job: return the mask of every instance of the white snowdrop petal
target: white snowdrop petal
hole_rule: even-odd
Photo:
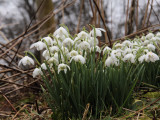
[[[95,28],[95,33],[97,38],[97,36],[101,37],[102,35],[102,31],[105,32],[106,32],[104,29],[100,28]],[[94,28],[90,33],[91,36],[94,36]]]
[[[63,43],[63,46],[71,46],[75,43],[74,42],[71,38],[67,38],[63,41],[62,45]]]
[[[31,49],[35,47],[38,51],[45,49],[43,48],[46,48],[46,45],[41,41],[37,41],[39,42],[34,43],[30,46],[30,50]]]
[[[77,39],[85,39],[89,38],[89,34],[84,31],[81,31],[79,34],[78,32]]]
[[[24,66],[28,65],[32,65],[30,64],[34,65],[34,60],[31,58],[27,56],[26,56],[22,58],[19,62],[18,66],[20,66],[20,64],[23,64]]]
[[[70,71],[70,67],[66,64],[62,63],[58,65],[58,73],[59,75],[60,71],[64,71],[66,74],[68,68]]]
[[[42,69],[47,70],[47,67],[45,63],[44,62],[41,66]]]
[[[70,53],[70,57],[72,57],[78,55],[78,52],[74,50],[73,49]]]
[[[51,37],[45,37],[41,39],[46,41],[48,45],[53,45],[53,41]],[[45,41],[44,43],[46,44]]]
[[[152,44],[148,44],[147,46],[149,50],[155,51],[156,47]]]
[[[109,51],[111,51],[111,48],[107,46],[103,49],[103,55],[107,53]]]
[[[55,31],[53,35],[59,38],[65,38],[65,35],[67,38],[69,34],[65,28],[61,27],[59,28]]]
[[[155,36],[154,35],[153,33],[152,33],[150,33],[146,35],[146,39],[150,39]]]
[[[70,61],[70,63],[73,59],[75,62],[80,62],[81,64],[85,64],[86,62],[85,58],[81,55],[76,55],[75,57],[74,55]]]
[[[110,65],[113,65],[114,63],[112,58],[110,57],[108,57],[105,62],[105,66],[110,67]]]
[[[82,49],[80,50],[85,50],[90,49],[90,44],[88,42],[84,41],[82,42],[78,45],[78,48]]]
[[[42,75],[42,72],[40,68],[35,68],[33,72],[33,78],[37,77],[38,75]]]

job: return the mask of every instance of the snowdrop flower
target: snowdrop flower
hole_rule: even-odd
[[[156,35],[156,37],[160,37],[160,33],[159,31]]]
[[[160,41],[160,37],[154,37],[158,43]]]
[[[25,66],[28,65],[32,65],[30,64],[34,65],[34,63],[33,59],[27,56],[23,57],[19,62],[18,65],[19,67],[21,63],[22,64]]]
[[[142,43],[144,46],[149,44],[151,42],[148,40],[146,40]]]
[[[133,41],[132,44],[134,47],[137,46],[139,46],[139,43],[137,41]]]
[[[62,45],[61,50],[62,50],[64,54],[68,54],[69,52],[68,48],[67,47],[63,47]]]
[[[156,37],[152,37],[151,41],[154,42],[158,41],[157,40],[157,38]]]
[[[148,49],[144,49],[144,51],[142,51],[146,54],[150,51]]]
[[[125,55],[129,53],[132,53],[132,49],[130,48],[126,48],[123,53],[123,55]]]
[[[42,55],[47,61],[50,57],[50,55],[48,50],[45,50],[42,54]]]
[[[129,61],[132,63],[135,63],[135,55],[132,54],[132,53],[128,53],[130,54],[125,55],[123,59],[124,62]]]
[[[45,37],[41,39],[45,41],[47,41],[45,42],[49,45],[53,45],[53,41],[51,37]]]
[[[34,78],[39,75],[42,75],[42,72],[40,68],[35,68],[33,72],[33,78]]]
[[[59,63],[58,58],[54,57],[51,57],[48,61],[49,64],[55,63],[57,66]]]
[[[60,57],[63,63],[65,61],[64,58],[63,54],[61,54],[55,53],[53,57],[58,61],[59,61],[59,57]],[[67,56],[68,54],[69,53],[65,53],[65,54],[68,60],[69,57]],[[54,61],[57,63],[60,63],[58,62]],[[59,56],[59,55],[60,55],[61,56]]]
[[[41,63],[41,68],[45,70],[47,70],[47,67],[45,63],[43,63],[42,65]]]
[[[127,40],[126,40],[121,44],[124,46],[126,46],[131,47],[132,45],[131,41]]]
[[[57,52],[59,51],[59,47],[55,46],[53,46],[49,48],[52,53]]]
[[[103,49],[103,55],[107,53],[109,51],[111,51],[111,48],[107,46]]]
[[[117,49],[118,48],[122,48],[123,46],[123,44],[117,43],[117,45],[116,43],[114,47]]]
[[[150,33],[146,35],[146,39],[148,39],[148,40],[152,38],[153,36],[154,38],[154,34],[152,33]]]
[[[62,47],[62,42],[59,40],[55,42],[57,43],[53,44],[59,46],[57,47]]]
[[[69,34],[66,29],[65,29],[62,27],[61,27],[55,31],[53,35],[58,38],[64,39],[69,36]]]
[[[70,67],[66,64],[62,64],[64,63],[58,65],[58,75],[60,71],[64,71],[66,75],[67,69],[67,67],[70,71]]]
[[[72,57],[78,55],[78,52],[74,50],[73,49],[70,53],[70,57]]]
[[[111,67],[109,66],[114,64],[113,58],[112,60],[112,57],[108,57],[105,62],[105,66],[109,67]]]
[[[145,35],[144,37],[143,35],[141,38],[142,41],[145,41],[146,39]]]
[[[120,49],[116,49],[118,50],[112,50],[111,55],[111,57],[115,59],[116,58],[118,57],[119,59],[122,55],[123,51]]]
[[[72,58],[70,61],[70,63],[73,59],[75,62],[80,62],[81,64],[85,64],[86,60],[85,59],[82,55],[77,55],[73,57]]]
[[[94,46],[96,47],[91,47],[91,51],[93,52],[94,50],[94,48],[96,52],[101,53],[101,50],[99,46]]]
[[[33,43],[30,47],[31,50],[34,46],[38,51],[45,49],[43,48],[46,48],[46,44],[41,41],[37,41],[39,42]]]
[[[147,47],[149,50],[155,51],[156,48],[155,47],[153,44],[148,44]]]
[[[53,57],[58,60],[58,53],[55,53]]]
[[[158,55],[152,52],[148,52],[146,55],[145,60],[147,62],[154,62],[158,60],[159,60],[159,59]]]
[[[115,65],[118,66],[119,64],[119,60],[116,58],[108,57],[105,62],[105,66],[110,67],[111,65]]]
[[[99,41],[96,37],[94,40],[94,37],[90,37],[90,39],[88,41],[91,47],[93,47],[99,44]]]
[[[138,49],[132,49],[132,52],[135,56],[137,53]]]
[[[89,38],[89,34],[84,31],[81,31],[79,34],[78,32],[77,39],[88,39]]]
[[[95,28],[95,33],[97,38],[97,36],[101,37],[102,36],[102,32],[100,31],[106,32],[104,29],[100,28]],[[92,29],[92,31],[90,33],[91,36],[94,36],[94,29]]]
[[[71,38],[67,38],[62,42],[63,46],[71,46],[75,43],[74,42]]]
[[[84,50],[90,49],[90,44],[88,42],[84,41],[82,42],[77,46],[81,49]]]
[[[140,63],[144,62],[146,57],[146,55],[143,55],[139,57],[138,60]]]

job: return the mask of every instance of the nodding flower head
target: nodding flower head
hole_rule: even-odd
[[[53,35],[58,38],[64,39],[65,38],[69,36],[69,34],[65,28],[61,27],[55,31]]]
[[[59,64],[58,57],[51,57],[48,61],[49,64],[53,64],[53,63],[57,65]]]
[[[156,37],[160,37],[160,33],[159,31],[156,35]]]
[[[47,67],[45,63],[43,63],[42,65],[41,63],[41,67],[43,70],[47,70]]]
[[[155,51],[156,47],[152,44],[148,44],[147,47],[149,50],[154,51]]]
[[[31,50],[34,46],[38,51],[45,49],[43,48],[46,48],[46,44],[41,41],[37,41],[39,42],[33,43],[30,47]]]
[[[71,46],[75,43],[74,42],[71,38],[67,38],[62,42],[63,46],[68,47],[66,46]]]
[[[120,48],[120,50],[123,46],[124,45],[120,43],[117,43],[117,45],[116,43],[114,47],[117,48],[115,49]]]
[[[70,63],[73,59],[75,62],[80,62],[81,64],[85,64],[86,62],[85,58],[81,55],[77,55],[73,57],[72,58],[70,61]]]
[[[53,46],[49,48],[52,53],[58,52],[59,51],[59,47],[55,46]]]
[[[72,57],[78,55],[78,52],[74,50],[73,49],[70,53],[70,57]]]
[[[50,57],[50,55],[48,50],[44,50],[46,51],[43,51],[42,55],[47,61]]]
[[[89,33],[91,34],[89,35],[94,36],[95,33],[96,37],[98,36],[99,37],[103,36],[102,35],[102,31],[105,32],[107,32],[103,29],[101,28],[95,28],[95,32],[94,33],[94,29]]]
[[[96,37],[94,40],[94,37],[90,37],[90,39],[88,41],[91,47],[93,47],[99,44],[99,41]]]
[[[51,37],[44,37],[44,38],[42,38],[42,41],[46,41],[44,42],[45,44],[47,43],[48,45],[53,45],[53,41]],[[46,42],[46,43],[45,42]]]
[[[64,71],[65,75],[67,73],[67,69],[71,70],[70,69],[70,67],[66,64],[62,63],[58,65],[58,73],[59,75],[60,71]]]
[[[103,55],[111,51],[111,48],[107,46],[103,49]]]
[[[150,33],[146,35],[146,39],[148,39],[148,40],[152,38],[153,36],[154,38],[154,34],[152,33]]]
[[[87,50],[90,49],[90,44],[88,42],[85,41],[81,42],[78,46],[79,48],[83,50]]]
[[[154,62],[158,60],[159,60],[159,56],[156,54],[152,52],[148,52],[146,55],[145,60],[147,62]]]
[[[89,38],[89,34],[84,31],[82,31],[77,35],[77,39],[84,39],[82,40],[87,39]]]
[[[132,45],[132,44],[129,40],[125,40],[122,44],[124,46],[126,46],[131,47]]]
[[[94,46],[96,47],[91,47],[90,51],[91,49],[92,53],[94,50],[99,53],[101,53],[101,50],[99,46]]]
[[[42,73],[41,68],[35,68],[33,72],[33,78],[37,77],[38,75],[42,75]]]
[[[130,54],[125,55],[123,59],[123,61],[126,61],[124,62],[129,61],[132,63],[135,63],[135,55],[131,54],[133,53],[128,53]]]
[[[108,57],[105,62],[105,66],[110,67],[112,65],[114,65],[114,61],[112,57]]]
[[[34,60],[31,58],[27,56],[26,56],[22,58],[19,62],[18,66],[20,66],[20,64],[23,64],[24,66],[28,65],[32,65],[30,64],[34,65]]]

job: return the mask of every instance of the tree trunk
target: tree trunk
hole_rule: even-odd
[[[43,0],[45,1],[41,0],[36,0],[37,8],[41,5],[41,6],[37,14],[37,16],[36,16],[38,21],[42,20],[44,17],[52,11],[53,11],[53,5],[52,0]],[[55,28],[54,21],[54,17],[50,18],[39,30],[39,34],[38,32],[39,35],[39,38],[38,39],[41,37],[47,36],[48,34],[53,33],[53,32]],[[39,61],[42,62],[44,60],[42,56],[42,52],[39,52],[37,56]],[[42,2],[42,6],[41,4]]]

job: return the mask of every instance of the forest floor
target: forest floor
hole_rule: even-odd
[[[5,96],[1,95],[0,98],[0,120],[51,120],[52,111],[48,108],[47,104],[44,99],[42,93],[38,92],[24,90],[20,95],[12,97],[12,99],[9,99]],[[126,120],[124,119],[131,120],[160,120],[160,90],[157,90],[149,88],[142,88],[144,89],[139,92],[135,92],[135,96],[133,105],[132,109],[123,108],[123,109],[125,113],[122,115],[118,117],[105,117],[105,120],[109,120],[107,119],[114,120]]]

